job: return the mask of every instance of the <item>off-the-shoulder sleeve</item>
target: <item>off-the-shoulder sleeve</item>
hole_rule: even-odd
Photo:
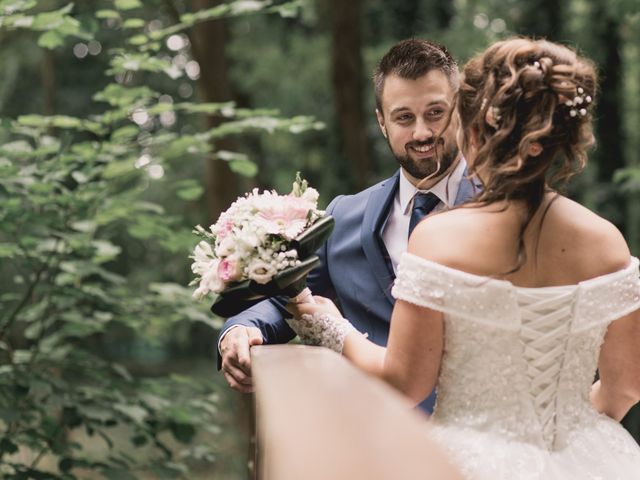
[[[499,327],[516,330],[520,327],[516,296],[509,283],[464,272],[441,265],[409,253],[403,253],[399,264],[397,276],[392,292],[395,298],[458,317]]]
[[[577,302],[575,320],[573,326],[574,331],[584,330],[598,325],[605,324],[620,318],[640,308],[640,293],[639,260],[633,256],[630,265],[623,270],[582,282],[579,287],[579,294]]]

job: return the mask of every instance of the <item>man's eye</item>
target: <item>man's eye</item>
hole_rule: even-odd
[[[438,117],[442,116],[445,112],[444,110],[440,109],[430,110],[429,115],[431,117]]]
[[[406,114],[405,115],[401,115],[396,118],[397,121],[402,122],[406,122],[411,120],[413,116]]]

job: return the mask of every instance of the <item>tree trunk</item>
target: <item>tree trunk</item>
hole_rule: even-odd
[[[622,41],[620,35],[620,28],[618,20],[606,14],[604,3],[594,10],[594,21],[599,21],[604,26],[598,40],[603,49],[601,84],[600,89],[602,93],[599,97],[597,108],[597,126],[598,146],[597,150],[598,168],[598,182],[603,188],[599,189],[604,193],[600,198],[600,209],[606,217],[624,231],[626,216],[626,203],[622,195],[612,182],[615,171],[626,166],[626,162],[623,147],[625,140],[621,99],[623,88],[622,80],[623,76],[623,68],[620,47]]]
[[[338,124],[342,154],[352,167],[353,184],[359,190],[368,186],[371,166],[365,129],[366,124],[363,113],[362,101],[363,83],[363,62],[361,52],[361,0],[329,0],[332,43],[332,81],[333,95],[336,113],[338,117]]]
[[[193,56],[200,66],[200,77],[197,84],[200,97],[206,102],[221,102],[233,100],[233,96],[231,84],[228,73],[228,64],[225,54],[225,48],[228,37],[228,33],[224,20],[217,19],[196,25],[190,37]],[[237,196],[237,177],[230,169],[226,162],[207,158],[205,162],[205,180],[206,198],[210,219],[212,223],[218,218],[219,214],[231,204]],[[218,0],[192,0],[192,6],[194,11],[211,8],[222,2]],[[224,138],[213,143],[214,150],[235,150],[232,139]],[[208,128],[213,128],[221,123],[221,119],[208,115],[205,119]]]

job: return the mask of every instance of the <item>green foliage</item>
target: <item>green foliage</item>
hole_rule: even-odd
[[[240,152],[213,151],[212,140],[253,131],[297,133],[323,127],[310,117],[283,118],[274,110],[249,110],[230,103],[168,102],[158,85],[183,75],[154,42],[210,18],[268,11],[290,16],[296,5],[271,6],[270,2],[235,1],[209,10],[182,15],[179,23],[150,35],[139,31],[147,21],[132,15],[144,6],[139,0],[114,0],[112,9],[96,9],[95,20],[106,30],[110,21],[121,22],[121,44],[109,50],[105,73],[106,86],[92,93],[92,114],[74,115],[68,113],[46,116],[28,113],[0,120],[0,477],[8,479],[35,478],[67,479],[82,478],[85,471],[97,473],[108,479],[127,479],[149,474],[159,478],[190,478],[189,464],[214,461],[208,441],[216,434],[217,398],[210,383],[175,375],[144,378],[119,361],[110,342],[123,332],[150,347],[166,341],[180,324],[220,326],[203,305],[193,302],[190,289],[161,277],[128,276],[127,260],[139,262],[153,258],[177,263],[182,273],[188,270],[188,254],[195,241],[179,216],[151,198],[153,189],[162,188],[168,204],[186,206],[204,197],[202,181],[168,174],[188,160],[226,161],[237,174],[254,176],[258,166]],[[0,34],[36,34],[41,48],[54,49],[64,45],[68,36],[90,41],[93,37],[75,16],[73,3],[43,12],[35,1],[0,0]],[[219,116],[217,126],[204,130],[180,131],[181,124],[196,124],[189,118],[203,114]],[[104,444],[107,454],[87,450],[83,437]],[[128,442],[117,441],[124,433]]]

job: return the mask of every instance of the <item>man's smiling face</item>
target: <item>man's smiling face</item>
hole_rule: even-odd
[[[454,91],[447,76],[441,70],[431,70],[426,74],[414,80],[400,77],[394,74],[388,76],[385,80],[381,98],[382,112],[376,110],[379,125],[388,142],[393,154],[406,172],[417,181],[436,173],[435,178],[447,172],[458,156],[455,135],[457,128],[453,119],[445,132],[441,132],[447,123],[448,115],[453,103]]]

